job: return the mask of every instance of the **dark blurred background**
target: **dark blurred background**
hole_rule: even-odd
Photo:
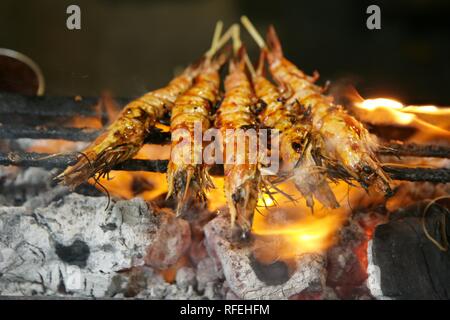
[[[283,0],[127,0],[44,0],[34,1],[0,0],[0,47],[13,49],[28,55],[40,65],[47,79],[47,95],[73,95],[96,96],[107,88],[116,96],[133,97],[167,82],[179,68],[198,58],[209,46],[216,20],[222,19],[227,27],[245,13],[263,32],[271,22],[275,25],[282,40],[286,55],[307,72],[320,71],[322,81],[327,80],[338,81],[344,79],[353,83],[364,97],[386,96],[396,98],[406,103],[423,103],[450,104],[450,0],[396,0],[384,1],[342,0],[338,1],[306,0],[291,1]],[[82,31],[69,31],[66,27],[66,7],[71,4],[80,5],[82,14]],[[371,31],[366,28],[366,7],[372,3],[381,6],[382,29]],[[244,32],[252,57],[257,58],[257,48]]]

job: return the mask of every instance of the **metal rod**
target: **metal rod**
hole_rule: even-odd
[[[16,139],[20,138],[41,139],[60,139],[72,141],[92,141],[99,135],[100,131],[95,129],[83,128],[59,127],[36,126],[8,125],[3,124],[0,128],[0,139]]]
[[[99,111],[97,107],[98,102],[98,98],[84,98],[79,100],[74,97],[50,97],[46,96],[42,97],[26,96],[10,93],[0,92],[0,114],[19,114],[27,116],[47,116],[66,117],[78,115],[79,116],[99,116]]]
[[[102,130],[86,128],[58,127],[36,126],[8,125],[4,124],[0,126],[0,139],[16,139],[20,138],[41,139],[60,139],[72,141],[93,141],[101,134]],[[170,142],[170,132],[164,132],[156,128],[147,135],[145,142],[152,144],[164,144]]]
[[[8,166],[10,165],[26,167],[43,167],[49,169],[58,168],[63,169],[76,162],[78,156],[76,153],[52,156],[47,154],[37,153],[23,153],[11,152],[9,153],[0,153],[0,165]],[[393,166],[382,166],[386,173],[394,180],[413,181],[419,181],[437,183],[450,183],[450,168],[401,168]],[[130,171],[137,171],[158,172],[165,173],[167,169],[168,160],[151,160],[131,159],[116,166],[113,170]],[[216,166],[212,168],[213,173],[220,175],[220,166]]]
[[[7,166],[11,165],[23,167],[42,167],[48,169],[58,168],[59,169],[65,169],[67,166],[72,165],[77,161],[79,155],[76,153],[53,155],[41,153],[11,152],[7,153],[0,153],[0,165]],[[114,170],[129,171],[166,172],[168,161],[166,160],[150,160],[130,159],[120,164],[114,168]]]
[[[0,115],[7,115],[11,114],[28,116],[32,115],[37,116],[68,117],[81,116],[103,116],[105,112],[98,107],[99,102],[99,98],[93,97],[88,97],[76,98],[75,96],[71,97],[65,97],[43,96],[42,97],[28,96],[5,92],[0,92]],[[113,98],[120,106],[124,106],[132,99],[128,98]]]
[[[398,180],[418,182],[446,183],[450,183],[450,168],[402,168],[391,166],[383,166],[383,170],[394,180]]]
[[[378,151],[378,154],[383,155],[391,155],[400,157],[403,156],[423,157],[446,158],[450,158],[450,147],[445,146],[433,145],[420,145],[413,143],[392,142],[382,146]]]

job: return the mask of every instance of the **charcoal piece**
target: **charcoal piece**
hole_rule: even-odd
[[[189,223],[185,220],[177,217],[171,212],[166,212],[161,219],[162,220],[154,240],[147,249],[147,253],[145,257],[145,261],[148,266],[163,270],[175,265],[180,258],[186,253],[190,246],[191,242],[191,231]]]
[[[268,264],[262,263],[255,258],[252,253],[249,258],[250,260],[250,264],[256,274],[257,278],[268,285],[281,285],[289,280],[290,276],[288,267],[286,263],[282,261],[276,261],[272,263]]]
[[[113,280],[119,272],[137,265],[142,265],[146,247],[154,241],[157,227],[157,214],[141,198],[113,203],[109,211],[105,213],[106,199],[82,196],[77,194],[69,194],[45,206],[35,208],[23,207],[0,206],[0,274],[0,296],[29,296],[33,295],[46,296],[70,295],[72,297],[97,298],[110,297],[109,289],[113,284]],[[104,228],[115,224],[115,228]]]
[[[229,238],[230,224],[230,218],[221,214],[204,226],[205,236],[205,245],[210,256],[214,259],[218,272],[223,272],[226,283],[233,295],[241,299],[287,299],[292,296],[302,292],[307,289],[319,292],[323,290],[325,281],[326,271],[325,266],[326,262],[326,258],[324,254],[314,253],[308,253],[297,257],[293,264],[293,270],[289,279],[281,284],[272,285],[268,285],[258,277],[250,259],[252,251],[251,246],[236,247]]]
[[[82,240],[76,239],[72,244],[68,246],[64,246],[64,245],[57,242],[55,244],[55,251],[58,257],[64,262],[70,265],[74,265],[82,268],[86,267],[86,263],[88,258],[89,258],[90,252],[89,246]]]
[[[369,261],[373,265],[368,268],[377,272],[370,272],[369,287],[374,295],[398,299],[441,299],[446,300],[450,299],[450,251],[441,251],[426,237],[422,225],[422,213],[424,209],[424,204],[410,207],[392,214],[392,220],[388,223],[377,227],[374,236],[372,243],[369,247]],[[444,236],[449,237],[450,229],[448,218],[449,214],[448,210],[438,205],[432,205],[426,217],[426,225],[429,232],[434,238],[442,240]],[[444,215],[447,220],[445,236],[441,233],[440,224]],[[378,286],[374,284],[378,277]]]

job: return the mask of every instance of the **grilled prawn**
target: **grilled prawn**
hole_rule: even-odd
[[[335,105],[330,97],[325,96],[322,88],[312,83],[317,77],[308,77],[292,63],[284,58],[279,40],[272,26],[267,34],[270,47],[268,51],[268,59],[271,72],[276,81],[285,88],[288,94],[286,104],[311,107],[312,127],[321,134],[322,144],[319,154],[321,154],[319,164],[322,160],[326,167],[334,170],[334,175],[348,180],[347,175],[358,182],[362,187],[367,188],[372,185],[387,194],[392,193],[389,184],[390,180],[383,171],[375,154],[377,147],[377,141],[358,120],[346,113],[341,106]]]
[[[315,163],[313,155],[320,142],[319,135],[316,134],[312,127],[309,117],[305,115],[301,118],[286,106],[277,87],[270,82],[263,74],[264,62],[264,50],[261,55],[260,63],[256,73],[252,75],[255,92],[258,98],[264,106],[264,108],[259,115],[259,120],[264,126],[277,129],[280,133],[280,156],[283,161],[285,170],[292,173],[296,187],[302,194],[305,198],[308,206],[312,208],[314,204],[313,195],[323,204],[328,207],[334,208],[338,207],[338,203],[326,180],[323,169]]]
[[[256,128],[257,120],[253,110],[256,101],[251,84],[245,72],[245,62],[242,57],[239,62],[234,60],[230,62],[230,70],[225,80],[225,96],[217,112],[216,127],[220,129],[222,138],[222,145],[224,153],[224,190],[231,217],[231,224],[233,228],[233,236],[242,239],[247,237],[251,228],[252,218],[258,201],[261,179],[258,163],[257,151],[251,152],[247,129]],[[242,144],[238,145],[239,138]],[[237,222],[237,228],[234,227]]]
[[[208,172],[208,166],[202,162],[202,152],[203,146],[201,141],[194,141],[197,137],[194,130],[199,130],[199,137],[203,136],[203,132],[211,127],[210,116],[211,110],[218,100],[220,80],[219,70],[225,59],[222,56],[214,60],[205,62],[199,74],[195,79],[193,86],[176,100],[175,104],[172,110],[171,121],[172,143],[171,148],[171,155],[167,172],[168,188],[168,192],[167,197],[174,195],[177,200],[177,214],[181,214],[188,198],[195,198],[202,202],[206,202],[206,196],[205,191],[214,186]]]
[[[155,124],[172,106],[179,95],[187,90],[192,84],[193,79],[198,73],[199,67],[190,66],[181,74],[172,80],[166,87],[150,92],[135,100],[129,103],[119,115],[117,119],[108,127],[106,131],[102,134],[81,153],[75,165],[69,167],[61,174],[56,179],[69,186],[75,187],[88,179],[97,175],[102,176],[106,176],[115,165],[133,157],[143,145],[145,137]]]

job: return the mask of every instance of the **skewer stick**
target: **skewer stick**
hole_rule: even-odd
[[[241,22],[260,48],[263,49],[267,47],[266,43],[265,42],[262,37],[251,22],[250,21],[247,16],[243,15],[245,16],[241,16]]]
[[[223,26],[223,22],[220,20],[219,20],[216,25],[216,26],[213,38],[211,50],[215,50],[214,49],[217,45],[217,44],[220,39],[222,32]]]
[[[210,49],[209,49],[205,55],[208,57],[212,56],[216,50],[214,49],[216,48],[222,32],[223,27],[223,23],[220,19],[216,24],[214,32],[213,38]]]
[[[233,26],[232,38],[233,42],[233,50],[234,54],[237,54],[238,51],[242,45],[242,43],[240,39],[240,28],[237,24]]]
[[[249,69],[250,74],[252,77],[252,78],[256,77],[256,72],[254,68],[252,63],[251,62],[247,53],[245,53],[245,58],[244,56],[245,62],[246,64],[248,69]]]
[[[232,36],[233,29],[236,24],[234,24],[224,33],[220,39],[219,38],[215,44],[213,39],[213,44],[210,49],[205,55],[206,58],[210,58],[220,49],[229,41]]]
[[[242,42],[240,38],[240,29],[239,25],[235,25],[233,32],[233,50],[235,55],[242,46]],[[246,51],[245,54],[244,59],[247,67],[252,77],[256,76],[256,72],[251,62],[247,53]]]

